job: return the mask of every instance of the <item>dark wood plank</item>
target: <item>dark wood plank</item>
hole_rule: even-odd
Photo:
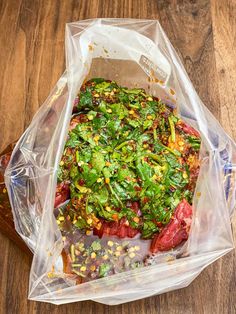
[[[235,6],[232,1],[208,0],[191,1],[183,0],[144,0],[108,0],[68,1],[24,0],[12,1],[2,0],[0,4],[0,69],[1,73],[0,82],[0,126],[2,133],[0,144],[0,151],[9,143],[18,138],[30,122],[34,114],[45,99],[64,69],[64,28],[66,22],[95,17],[126,17],[159,19],[168,36],[182,59],[189,75],[202,99],[216,117],[220,118],[226,128],[232,135],[236,136],[233,120],[234,116],[229,113],[236,111],[236,105],[232,106],[235,95],[235,56],[232,52],[234,48],[236,27],[235,22]],[[0,306],[0,312],[5,313],[100,313],[143,313],[236,313],[235,306],[236,292],[235,264],[236,258],[233,252],[208,267],[188,288],[130,303],[113,307],[106,306],[92,302],[84,302],[59,306],[48,304],[27,301],[28,279],[30,267],[30,258],[22,252],[4,236],[0,234],[0,270],[3,275],[1,283]]]

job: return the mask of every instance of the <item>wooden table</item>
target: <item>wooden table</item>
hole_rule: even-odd
[[[230,0],[182,0],[178,1],[174,0],[107,0],[102,1],[90,0],[79,1],[39,0],[1,0],[0,5],[0,87],[0,126],[1,132],[0,151],[9,143],[17,139],[29,124],[34,114],[45,99],[65,68],[64,55],[64,37],[65,23],[94,17],[125,17],[158,19],[178,52],[195,87],[205,104],[222,124],[228,133],[236,139],[236,128],[235,124],[236,108],[236,51],[235,47],[236,37],[236,0]],[[236,258],[234,251],[211,265],[187,288],[123,305],[111,307],[91,302],[83,302],[60,306],[27,301],[28,280],[30,267],[30,257],[4,236],[0,234],[0,274],[2,274],[0,300],[0,312],[12,314],[39,313],[97,313],[127,313],[131,314],[146,313],[236,313]]]

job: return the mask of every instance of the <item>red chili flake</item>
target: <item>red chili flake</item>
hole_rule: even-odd
[[[85,183],[86,182],[82,179],[79,179],[78,182],[80,186],[83,186]]]
[[[112,217],[115,221],[118,221],[119,219],[118,214],[113,214]]]
[[[142,179],[139,177],[136,178],[138,183],[142,183]]]
[[[165,110],[167,111],[162,112],[161,115],[162,116],[165,118],[168,118],[169,114],[169,111]]]
[[[143,203],[148,203],[150,199],[147,197],[145,197],[142,199]]]
[[[85,114],[81,114],[79,115],[80,121],[81,123],[89,121],[88,120],[87,115]]]
[[[109,103],[113,103],[113,99],[111,98],[106,98],[106,102]]]

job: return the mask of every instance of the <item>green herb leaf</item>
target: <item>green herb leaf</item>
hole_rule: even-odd
[[[91,163],[93,167],[97,172],[101,172],[105,166],[105,164],[104,155],[100,152],[98,151],[93,153]]]
[[[97,241],[92,242],[91,247],[93,250],[93,251],[97,251],[101,250],[101,246],[100,242],[96,240]]]
[[[110,272],[111,266],[111,265],[104,263],[100,265],[99,268],[99,275],[100,277],[104,277],[108,275],[109,270]]]
[[[92,105],[92,96],[91,92],[90,92],[86,90],[85,92],[81,92],[80,95],[80,100],[78,106],[78,110],[79,110],[83,109],[87,107],[91,107]]]
[[[153,121],[151,120],[145,120],[143,124],[143,129],[145,130],[151,127],[153,123]]]
[[[199,150],[200,148],[201,143],[201,139],[199,138],[197,138],[193,136],[188,136],[187,139],[188,141],[191,145],[194,150]]]

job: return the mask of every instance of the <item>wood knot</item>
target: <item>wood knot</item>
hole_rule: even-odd
[[[225,69],[223,67],[220,71],[220,74],[225,74]]]
[[[192,10],[192,15],[194,18],[198,16],[198,10],[194,10],[193,12]]]

